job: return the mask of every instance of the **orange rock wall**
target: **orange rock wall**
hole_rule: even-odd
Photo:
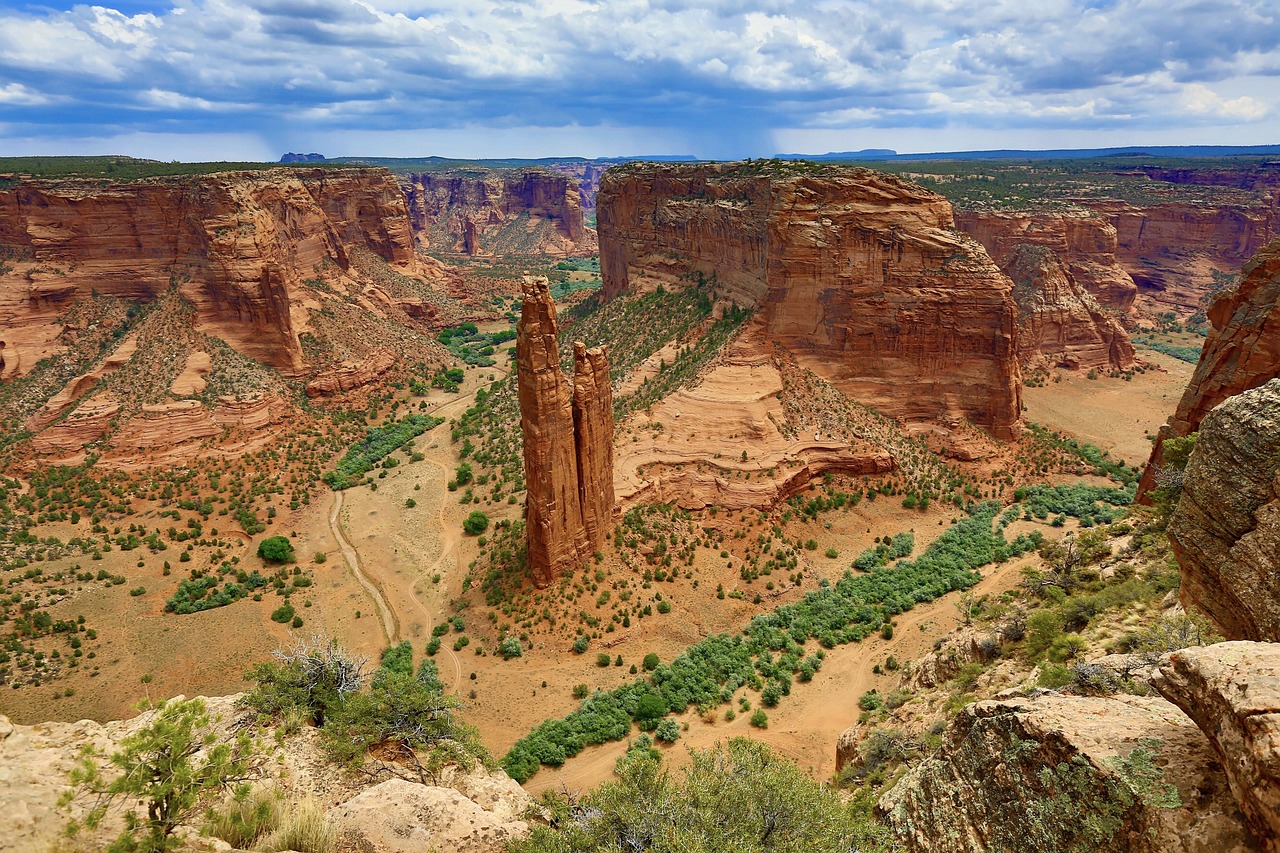
[[[962,231],[978,240],[1001,268],[1006,270],[1015,248],[1025,244],[1042,246],[1053,251],[1063,263],[1074,280],[1097,299],[1100,304],[1118,311],[1129,311],[1132,307],[1139,288],[1117,258],[1118,238],[1116,229],[1106,217],[1087,213],[1076,215],[1057,213],[1013,213],[990,211],[956,211],[956,224]]]
[[[950,204],[942,197],[893,177],[862,169],[829,169],[815,175],[757,172],[748,164],[681,166],[633,164],[606,172],[597,200],[605,296],[702,277],[714,280],[718,295],[758,309],[768,336],[793,350],[802,363],[857,399],[905,420],[969,418],[1003,438],[1014,435],[1020,418],[1020,392],[1016,350],[1016,313],[1009,282],[977,243],[954,231]]]
[[[424,172],[404,176],[402,183],[414,231],[420,243],[430,248],[474,256],[510,253],[565,255],[592,255],[598,250],[594,232],[584,226],[583,201],[576,181],[572,177],[544,169],[485,172]]]
[[[1169,423],[1161,429],[1138,491],[1140,500],[1155,484],[1155,467],[1161,463],[1163,442],[1169,438],[1185,436],[1197,430],[1206,414],[1228,398],[1257,387],[1280,376],[1280,239],[1276,239],[1255,255],[1243,269],[1243,277],[1237,289],[1218,297],[1208,312],[1211,327],[1194,373]]]
[[[403,197],[391,174],[381,170],[281,169],[147,180],[103,186],[93,182],[27,182],[0,192],[0,251],[16,259],[0,277],[0,328],[4,328],[5,375],[21,374],[52,350],[58,327],[49,325],[75,297],[94,291],[119,298],[150,300],[173,284],[197,309],[197,329],[222,338],[240,352],[291,375],[302,371],[302,353],[296,335],[308,318],[296,291],[321,263],[331,261],[346,270],[352,250],[365,247],[408,274],[420,272]]]

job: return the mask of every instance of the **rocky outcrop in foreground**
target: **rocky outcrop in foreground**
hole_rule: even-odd
[[[1280,641],[1280,379],[1274,379],[1264,385],[1231,398],[1208,413],[1201,424],[1197,444],[1188,462],[1178,505],[1167,529],[1181,567],[1181,598],[1184,604],[1204,610],[1230,639]]]
[[[594,231],[584,226],[583,199],[574,177],[538,167],[516,170],[423,172],[408,175],[401,179],[415,236],[425,248],[473,256],[550,254],[580,256],[593,255],[598,250]]]
[[[1163,696],[1180,707],[1205,733],[1218,756],[1250,830],[1268,853],[1280,852],[1280,643],[1230,642],[1207,647],[1185,649],[1168,655],[1154,675],[1153,683]]]
[[[523,437],[526,491],[526,528],[529,562],[535,584],[543,587],[589,558],[612,529],[613,498],[613,435],[612,397],[606,348],[588,349],[580,344],[575,345],[575,372],[573,392],[561,369],[555,307],[546,278],[524,278],[522,312],[517,335],[517,376]]]
[[[1168,438],[1185,436],[1197,430],[1206,414],[1224,400],[1280,376],[1280,243],[1280,238],[1269,244],[1244,267],[1242,280],[1237,288],[1220,296],[1209,309],[1208,316],[1212,325],[1195,371],[1169,423],[1161,429],[1138,491],[1140,500],[1154,485],[1155,470],[1163,462],[1162,445]]]
[[[259,744],[273,752],[255,783],[276,786],[287,801],[313,800],[320,806],[338,837],[340,850],[428,851],[448,850],[460,853],[503,853],[509,840],[528,834],[523,815],[533,804],[532,798],[501,771],[466,771],[456,767],[445,768],[431,785],[395,778],[377,783],[378,776],[345,772],[322,755],[316,730],[304,726],[300,732],[275,739],[268,732]],[[0,853],[44,853],[55,846],[69,817],[83,818],[87,804],[75,801],[67,811],[57,807],[58,797],[68,788],[68,774],[86,746],[108,753],[118,748],[122,740],[150,723],[155,712],[146,712],[132,719],[102,723],[85,720],[73,723],[47,722],[32,726],[16,725],[0,714]],[[237,696],[206,698],[220,736],[230,737],[244,713],[236,707]],[[102,849],[121,828],[118,817],[107,819],[101,834],[84,837],[82,849]],[[180,832],[193,849],[230,849],[223,841],[199,837],[199,827],[182,827]]]
[[[719,296],[756,309],[768,337],[794,351],[802,366],[813,369],[853,398],[903,420],[969,419],[1003,438],[1017,433],[1020,416],[1020,388],[1016,352],[1016,311],[1009,282],[978,243],[955,231],[950,204],[940,196],[894,177],[862,169],[748,162],[733,164],[664,165],[639,163],[612,168],[605,174],[597,199],[604,291],[609,298],[631,289],[680,286],[699,278],[712,281]]]
[[[936,756],[922,761],[882,798],[877,808],[907,851],[1016,853],[1031,850],[1095,853],[1244,853],[1256,849],[1206,735],[1174,706],[1162,699],[1133,697],[1090,698],[1048,694],[1032,698],[986,701],[967,706],[953,721]]]

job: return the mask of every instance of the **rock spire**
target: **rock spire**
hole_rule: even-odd
[[[612,396],[606,347],[590,349],[580,342],[574,344],[575,369],[572,389],[560,366],[556,312],[546,278],[526,277],[523,283],[523,305],[517,340],[517,376],[524,446],[528,556],[535,584],[544,586],[590,557],[610,531],[614,502],[612,451],[613,427]]]

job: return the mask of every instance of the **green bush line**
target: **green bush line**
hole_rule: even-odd
[[[1136,345],[1156,351],[1182,361],[1193,364],[1198,363],[1203,346],[1186,346],[1158,341],[1150,337],[1144,336],[1134,336],[1132,342]]]
[[[333,471],[325,473],[323,481],[336,491],[352,487],[378,463],[411,439],[442,423],[445,419],[423,414],[412,414],[401,420],[370,428],[365,438],[351,447]]]
[[[1027,424],[1027,429],[1037,438],[1079,458],[1094,466],[1094,476],[1105,476],[1128,487],[1134,487],[1141,475],[1143,469],[1138,466],[1128,466],[1121,460],[1112,459],[1107,452],[1091,444],[1063,436],[1038,424]]]
[[[736,690],[745,684],[762,691],[761,701],[768,706],[790,692],[792,674],[812,675],[824,653],[803,657],[803,644],[812,638],[825,648],[859,641],[881,627],[889,617],[952,591],[970,588],[981,578],[976,569],[1035,548],[1036,538],[1023,536],[1007,543],[1002,526],[992,531],[1000,507],[995,501],[969,506],[970,516],[956,523],[931,544],[919,558],[857,576],[848,571],[835,585],[827,583],[798,601],[757,617],[738,635],[714,634],[687,649],[669,665],[660,665],[651,675],[608,692],[598,690],[565,718],[546,721],[516,743],[502,761],[503,768],[519,782],[530,778],[541,764],[558,765],[587,745],[626,738],[646,696],[657,696],[665,713],[679,712],[691,705],[714,706],[729,701]],[[643,726],[656,720],[641,720]]]

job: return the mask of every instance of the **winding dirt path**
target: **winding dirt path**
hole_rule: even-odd
[[[380,588],[363,570],[358,553],[347,538],[342,526],[341,515],[344,491],[339,490],[334,492],[334,500],[329,513],[329,524],[334,537],[337,542],[349,569],[376,605],[380,618],[383,632],[389,646],[399,641],[399,624],[394,612]]]
[[[456,550],[459,537],[454,525],[446,524],[445,511],[447,492],[441,491],[439,498],[437,517],[440,535],[440,552],[435,560],[426,571],[418,576],[408,588],[409,595],[421,611],[428,626],[433,626],[433,620],[429,609],[418,595],[417,587],[423,578],[438,573],[448,557]],[[441,651],[451,662],[454,673],[452,691],[456,693],[461,689],[463,681],[462,668],[458,656],[449,646],[445,645],[442,637]],[[428,459],[426,463],[439,468],[446,479],[449,471],[442,463]],[[445,675],[441,672],[442,681]]]

